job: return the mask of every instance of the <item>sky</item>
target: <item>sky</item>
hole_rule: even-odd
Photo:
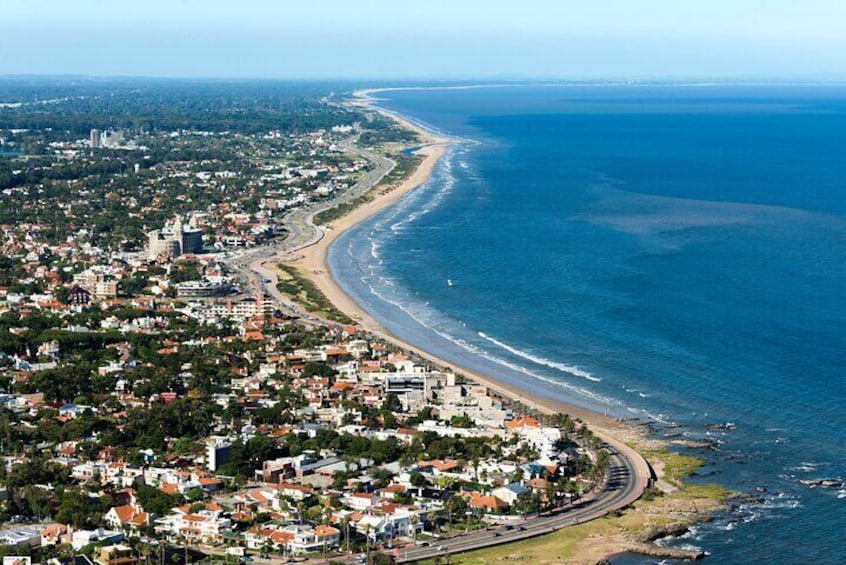
[[[0,74],[70,74],[172,77],[398,79],[566,78],[572,79],[740,77],[846,78],[846,0],[230,0],[0,0]]]

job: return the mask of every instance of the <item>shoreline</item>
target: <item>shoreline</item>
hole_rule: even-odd
[[[402,197],[428,181],[434,167],[447,150],[456,140],[437,135],[395,113],[373,105],[373,100],[369,95],[382,89],[357,90],[351,105],[375,111],[418,134],[421,139],[421,147],[414,152],[424,157],[418,168],[395,188],[354,209],[347,214],[325,226],[323,237],[315,244],[299,251],[295,260],[285,262],[300,267],[303,274],[313,281],[333,304],[365,330],[376,335],[433,363],[464,375],[487,387],[494,392],[545,414],[563,412],[582,420],[594,431],[621,431],[625,428],[619,420],[571,403],[552,399],[528,392],[510,384],[501,382],[495,378],[447,361],[401,339],[385,328],[342,289],[332,274],[328,262],[328,251],[333,242],[345,232],[399,201]]]
[[[262,263],[262,267],[276,270],[276,263],[283,262],[298,268],[301,274],[313,282],[332,304],[356,323],[361,329],[425,360],[442,369],[448,369],[488,388],[490,392],[544,414],[565,413],[584,422],[592,432],[629,462],[633,482],[630,494],[608,511],[630,508],[624,516],[640,526],[634,529],[647,527],[662,517],[671,523],[687,525],[697,522],[722,507],[722,497],[698,496],[693,493],[683,493],[680,478],[670,478],[665,469],[666,459],[652,455],[653,467],[635,447],[649,452],[667,448],[667,443],[647,438],[638,420],[613,418],[577,405],[537,395],[487,375],[447,361],[398,337],[385,328],[342,289],[330,270],[328,259],[329,247],[344,233],[399,201],[403,196],[427,182],[436,164],[457,140],[435,134],[395,113],[373,105],[374,99],[368,95],[381,89],[355,91],[356,98],[348,104],[376,112],[417,133],[421,138],[420,147],[414,152],[424,158],[414,171],[391,190],[379,193],[372,199],[322,228],[322,236],[316,243],[298,250],[295,257],[280,255]],[[592,520],[577,526],[565,527],[553,531],[569,539],[574,535],[582,553],[593,556],[592,563],[624,552],[671,556],[672,548],[660,555],[660,548],[650,543],[632,543],[632,539],[616,530],[597,535],[592,528],[605,528],[610,523],[599,520]],[[668,496],[660,510],[642,496],[649,489],[656,489]],[[524,542],[516,541],[499,547],[522,546]],[[378,183],[369,190],[378,190]]]
[[[543,414],[565,413],[585,423],[595,435],[626,456],[633,464],[636,484],[626,504],[638,500],[653,479],[654,472],[643,456],[629,446],[630,442],[642,439],[642,435],[630,426],[631,421],[612,418],[580,406],[534,394],[490,376],[447,361],[398,337],[385,328],[342,289],[332,274],[328,262],[329,247],[345,232],[399,201],[405,195],[428,181],[435,166],[455,139],[440,136],[390,111],[375,106],[369,94],[382,89],[358,90],[349,104],[376,112],[417,133],[422,143],[415,153],[423,156],[423,160],[411,175],[402,180],[395,188],[377,195],[372,199],[323,227],[323,235],[317,242],[298,251],[295,257],[277,256],[261,265],[275,270],[275,263],[282,262],[297,267],[303,276],[311,280],[335,307],[349,317],[362,329],[437,366],[465,376],[510,401],[518,403]]]

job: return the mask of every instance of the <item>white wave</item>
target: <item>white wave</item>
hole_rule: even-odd
[[[661,413],[656,414],[649,411],[645,409],[641,409],[640,413],[644,414],[648,419],[658,422],[662,424],[669,424],[673,423],[665,414]]]
[[[375,260],[381,260],[381,255],[380,257],[379,251],[382,245],[374,239],[370,239],[371,255]]]
[[[791,499],[778,502],[773,501],[765,505],[766,508],[775,509],[795,509],[800,508],[804,505],[798,500]]]
[[[817,471],[817,467],[814,465],[803,464],[803,465],[794,466],[789,468],[790,471],[797,472],[808,473]]]
[[[483,332],[477,332],[480,337],[517,356],[537,364],[546,366],[574,376],[581,377],[596,382],[601,382],[600,378],[596,377],[590,373],[574,366],[546,359],[515,348],[488,335]]]
[[[744,524],[754,522],[763,517],[763,513],[759,512],[751,512],[741,520]]]
[[[451,175],[453,153],[449,151],[440,163],[440,174],[433,177],[416,190],[410,193],[404,203],[395,207],[395,213],[390,215],[386,219],[394,220],[406,212],[409,208],[413,208],[419,199],[427,198],[426,205],[422,208],[414,211],[404,218],[391,224],[389,229],[394,233],[401,232],[403,227],[417,220],[437,208],[445,197],[455,185],[455,178]],[[434,186],[435,190],[433,196],[428,194]],[[383,224],[377,224],[381,230]]]
[[[461,338],[457,338],[446,331],[435,326],[432,321],[433,312],[428,311],[424,308],[416,309],[411,306],[414,302],[390,297],[372,285],[368,284],[368,288],[374,296],[404,312],[407,316],[420,325],[444,339],[471,353],[516,372],[524,374],[546,383],[579,395],[605,406],[622,406],[622,403],[616,400],[596,393],[585,388],[572,385],[557,379],[550,378],[532,371],[525,367],[508,361],[487,352]]]
[[[701,552],[702,548],[698,546],[691,544],[680,544],[679,548],[683,550],[697,552]]]

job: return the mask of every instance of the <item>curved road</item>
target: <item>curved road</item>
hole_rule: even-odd
[[[555,531],[562,528],[586,522],[600,517],[610,512],[624,507],[640,498],[649,480],[649,471],[645,461],[628,447],[625,453],[606,442],[603,446],[611,454],[607,476],[602,489],[597,493],[587,496],[571,507],[550,515],[528,519],[510,529],[501,526],[487,530],[431,542],[431,546],[402,548],[397,558],[397,563],[404,563],[433,558],[440,555],[459,553],[530,538]]]

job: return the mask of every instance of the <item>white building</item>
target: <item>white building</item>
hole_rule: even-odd
[[[161,229],[150,231],[148,235],[148,256],[150,260],[169,260],[185,254],[200,253],[203,247],[202,232],[196,225],[196,220],[193,215],[187,227],[183,225],[181,218],[177,215],[172,223],[166,225]]]
[[[181,536],[193,543],[208,543],[215,544],[223,541],[223,533],[231,528],[231,520],[223,516],[223,508],[213,503],[207,503],[202,510],[191,512],[189,506],[174,508],[172,514],[155,520],[155,531],[173,537]]]

